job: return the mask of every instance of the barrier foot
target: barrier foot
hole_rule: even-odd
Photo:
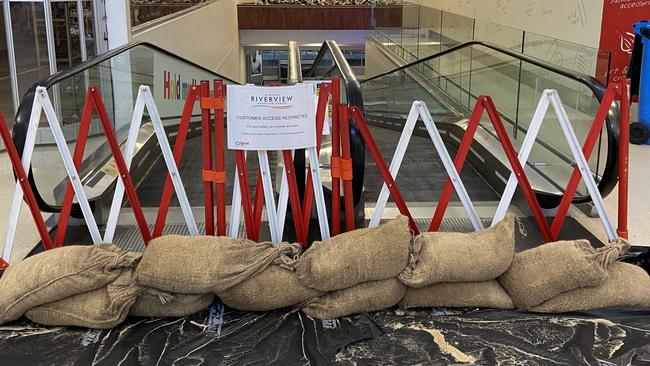
[[[2,271],[6,269],[9,265],[4,259],[0,258],[0,271]]]

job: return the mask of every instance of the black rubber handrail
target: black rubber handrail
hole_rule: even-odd
[[[240,84],[231,79],[216,73],[213,71],[150,43],[138,41],[139,42],[132,42],[103,54],[95,56],[77,65],[52,75],[35,83],[30,87],[22,98],[17,111],[12,133],[14,143],[22,158],[28,125],[30,118],[32,105],[36,87],[41,86],[48,88],[63,80],[72,77],[106,61],[116,56],[139,46],[143,46],[171,57],[191,65],[211,74],[215,77],[234,84]],[[47,203],[41,195],[35,182],[31,167],[29,173],[29,182],[34,192],[35,197],[41,211],[46,212],[60,212],[60,207]],[[78,204],[73,204],[73,215],[78,215],[80,211]],[[90,205],[94,210],[94,200],[90,200]]]
[[[341,50],[336,42],[332,40],[326,40],[321,47],[309,70],[302,76],[307,77],[318,77],[316,71],[324,56],[329,52],[332,56],[334,64],[330,66],[338,69],[344,84],[348,105],[358,107],[363,113],[364,107],[363,95],[360,84]],[[351,119],[350,128],[350,144],[353,169],[353,200],[355,208],[360,201],[363,192],[365,161],[365,143],[355,123]]]
[[[365,83],[418,65],[437,58],[474,46],[482,46],[565,77],[583,84],[592,91],[597,100],[601,102],[607,87],[594,77],[573,71],[560,66],[550,64],[538,59],[499,46],[489,42],[481,41],[468,41],[445,50],[364,80],[360,83]],[[613,103],[605,124],[607,135],[607,151],[605,165],[598,187],[602,196],[607,196],[616,186],[618,179],[618,159],[620,123],[618,105]],[[544,207],[556,207],[563,196],[544,192],[536,191],[537,196]],[[575,196],[573,203],[584,203],[591,202],[591,197],[587,196]]]

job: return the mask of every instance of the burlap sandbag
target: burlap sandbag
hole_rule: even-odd
[[[498,279],[517,307],[523,309],[529,309],[544,302],[561,293],[584,287],[598,286],[606,281],[608,267],[630,248],[628,243],[624,241],[595,249],[591,245],[588,240],[577,240],[575,241],[561,241],[542,245],[516,254],[510,267]]]
[[[302,283],[307,286],[322,291],[332,291],[351,287],[360,283],[391,278],[397,276],[407,266],[412,237],[407,218],[403,215],[375,228],[369,228],[357,230],[339,235],[327,240],[316,242],[303,254],[296,265],[296,271]]]
[[[295,272],[277,265],[271,265],[262,272],[251,278],[226,290],[222,291],[216,293],[223,303],[228,306],[235,309],[245,311],[265,311],[292,306],[301,303],[306,300],[321,295],[322,292],[304,286],[298,279]]]
[[[125,269],[133,267],[142,255],[125,251],[111,244],[99,244],[90,246],[67,246],[42,252],[10,266],[0,280],[0,324],[17,319],[30,309],[39,305],[55,301],[74,295],[94,290],[104,286],[116,279]]]
[[[115,327],[124,321],[131,307],[135,302],[142,289],[135,281],[133,270],[129,269],[124,271],[117,279],[104,287],[84,293],[75,295],[53,302],[38,306],[26,312],[26,317],[35,322],[43,325],[58,326],[78,326],[97,329],[105,329]]]
[[[214,294],[210,293],[200,294],[173,294],[149,288],[144,290],[130,309],[128,315],[138,317],[180,317],[190,315],[196,313],[205,309],[211,305],[214,299]]]
[[[461,282],[439,283],[434,284],[421,288],[408,288],[404,297],[399,306],[405,308],[428,307],[471,307],[501,309],[513,309],[514,305],[510,297],[496,280],[490,280],[479,282]]]
[[[195,294],[223,291],[259,273],[272,263],[292,267],[301,250],[301,245],[282,243],[275,245],[271,243],[256,243],[249,240],[226,237],[198,236],[194,237],[171,235],[156,238],[148,244],[137,270],[137,280],[140,285],[172,293]]]
[[[304,313],[311,317],[319,319],[334,319],[348,315],[381,310],[389,308],[397,304],[403,297],[406,291],[406,287],[396,278],[366,282],[353,286],[349,288],[331,292],[319,297],[308,301],[301,308]]]
[[[609,268],[607,281],[598,286],[580,288],[562,293],[529,310],[536,312],[548,313],[578,311],[605,308],[650,308],[650,277],[642,268],[628,263],[616,262]]]
[[[500,275],[510,266],[514,252],[514,235],[515,219],[514,215],[509,214],[500,223],[486,230],[472,233],[437,232],[424,233],[416,237],[413,244],[413,252],[406,269],[399,275],[399,279],[409,287],[420,288],[434,283],[449,282],[480,282],[494,279]]]

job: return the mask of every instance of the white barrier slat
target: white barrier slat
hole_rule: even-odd
[[[604,206],[604,202],[590,169],[587,161],[583,153],[574,131],[569,120],[568,115],[564,107],[556,90],[547,90],[549,97],[560,122],[563,131],[585,184],[599,215],[601,221],[606,231],[609,241],[613,242],[617,240],[618,236],[611,220]]]
[[[194,236],[199,235],[198,228],[194,217],[182,182],[162,122],[150,90],[148,86],[141,86],[139,89],[132,118],[124,154],[124,158],[127,169],[129,170],[134,156],[138,133],[141,126],[145,107],[148,112],[166,165],[190,235]],[[116,227],[121,205],[124,197],[124,185],[121,179],[118,179],[104,237],[104,242],[112,242]]]
[[[522,167],[525,167],[533,146],[542,124],[547,110],[550,103],[550,101],[546,93],[543,93],[535,111],[526,135],[520,149],[518,156],[519,161]],[[491,226],[495,226],[499,222],[506,216],[509,207],[511,203],[516,189],[518,185],[518,180],[514,173],[511,173],[498,206],[494,217]]]
[[[36,97],[40,98],[43,109],[46,116],[60,154],[63,160],[66,171],[71,182],[83,215],[94,243],[101,243],[102,239],[96,222],[91,209],[78,173],[75,167],[58,119],[46,90],[44,87],[36,87]]]
[[[413,133],[418,117],[421,117],[429,135],[448,175],[475,230],[477,231],[484,230],[477,212],[469,196],[439,133],[439,132],[424,102],[420,101],[415,101],[412,106],[393,157],[389,170],[393,178],[395,179],[400,167],[407,148]],[[383,213],[389,194],[388,186],[384,183],[377,202],[370,222],[369,227],[374,227],[378,225]]]
[[[4,245],[2,258],[8,263],[11,257],[23,200],[24,193],[20,185],[20,182],[16,182],[10,213],[7,232]],[[35,95],[32,107],[22,158],[21,163],[26,174],[29,174],[29,170],[32,158],[42,110],[42,104],[40,98]]]
[[[307,148],[310,164],[310,169],[312,176],[312,182],[320,230],[322,240],[330,238],[329,224],[327,214],[320,172],[319,157],[316,147]]]

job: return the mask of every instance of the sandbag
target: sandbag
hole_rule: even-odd
[[[650,277],[645,270],[632,264],[621,262],[616,262],[609,268],[607,281],[598,286],[580,288],[562,293],[530,309],[534,312],[549,313],[579,311],[604,308],[650,308]]]
[[[296,272],[302,283],[307,286],[322,291],[332,291],[346,288],[365,282],[387,279],[397,276],[407,266],[412,236],[408,223],[408,219],[403,215],[395,219],[374,228],[361,229],[338,235],[327,240],[314,242],[296,263]]]
[[[37,306],[55,301],[74,295],[94,290],[102,287],[113,281],[126,269],[133,267],[142,256],[138,253],[127,252],[111,244],[99,244],[90,246],[67,246],[46,251],[27,258],[19,263],[11,264],[0,279],[0,324],[17,319],[30,309]]]
[[[155,238],[148,244],[136,273],[138,283],[143,286],[153,288],[172,293],[195,294],[223,291],[259,273],[272,263],[292,267],[302,248],[299,244],[282,243],[275,245],[271,243],[256,243],[250,240],[225,237],[199,236],[195,237],[172,235]]]
[[[216,293],[223,303],[228,306],[235,309],[245,311],[265,311],[287,307],[296,305],[308,299],[321,295],[322,292],[304,286],[297,277],[295,272],[278,265],[271,265],[262,272],[251,278],[226,290],[222,291]]]
[[[400,302],[404,295],[407,289],[397,278],[393,278],[384,280],[365,282],[346,289],[331,292],[317,298],[310,300],[301,308],[304,313],[311,317],[319,319],[334,319],[348,315],[376,311],[389,308]]]
[[[515,236],[514,238],[515,216],[509,213],[500,223],[486,230],[472,233],[434,232],[423,233],[414,239],[412,255],[409,260],[409,265],[399,276],[400,280],[409,287],[420,288],[434,283],[449,282],[478,282],[491,280],[496,278],[500,275],[510,266],[514,253]]]
[[[623,241],[596,249],[595,250],[587,240],[561,241],[542,245],[516,254],[511,265],[505,273],[497,279],[511,297],[515,305],[521,309],[529,309],[546,301],[564,292],[584,287],[598,286],[606,281],[608,268],[618,257],[629,249],[629,244]]]
[[[200,294],[174,294],[161,291],[154,289],[145,289],[140,295],[129,311],[128,315],[138,317],[181,317],[193,314],[203,310],[210,306],[214,299],[214,294],[210,293]]]
[[[53,326],[78,326],[97,329],[105,329],[114,327],[123,322],[129,312],[129,308],[133,305],[142,290],[135,282],[133,270],[129,269],[125,271],[111,283],[101,288],[84,293],[70,296],[61,300],[41,305],[27,311],[25,315],[29,319],[39,324]]]
[[[496,280],[490,280],[479,282],[460,282],[438,283],[420,288],[408,288],[404,297],[400,304],[401,308],[432,307],[471,307],[501,309],[513,309],[514,305],[510,297]]]

